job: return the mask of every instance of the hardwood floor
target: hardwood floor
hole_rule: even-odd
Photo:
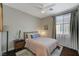
[[[77,51],[66,47],[64,47],[61,53],[61,56],[79,56]]]
[[[63,49],[60,56],[79,56],[77,51],[66,47],[63,47]],[[4,53],[3,52],[3,56],[16,56],[15,53],[16,53],[15,50],[11,50],[13,51],[9,51],[8,54]]]
[[[16,50],[12,50],[7,53],[6,52],[1,55],[3,56],[16,56],[15,51]]]

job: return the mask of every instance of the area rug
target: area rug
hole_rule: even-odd
[[[34,56],[34,54],[26,49],[23,49],[23,50],[16,52],[16,56]],[[61,45],[59,50],[58,48],[54,50],[50,56],[60,56],[61,52],[62,52],[63,46],[62,47]]]
[[[34,54],[26,49],[23,49],[23,50],[16,52],[16,56],[34,56]]]
[[[60,56],[63,49],[63,46],[60,45],[60,49],[58,49],[58,48],[53,51],[51,55],[52,56]]]

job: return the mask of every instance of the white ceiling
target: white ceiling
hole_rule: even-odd
[[[11,7],[19,10],[29,14],[35,16],[39,18],[42,18],[47,16],[52,15],[63,12],[64,11],[66,11],[72,9],[77,6],[79,5],[78,3],[7,3],[3,5],[7,5]],[[45,10],[45,13],[41,13],[42,10]],[[53,10],[48,10],[51,8],[53,8]]]

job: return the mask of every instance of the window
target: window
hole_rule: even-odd
[[[70,28],[69,30],[70,25],[69,27],[70,23],[70,14],[71,13],[59,16],[56,17],[56,34],[64,34],[62,33],[66,34],[70,34],[69,33]]]

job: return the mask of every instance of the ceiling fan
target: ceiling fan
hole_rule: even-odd
[[[52,11],[54,9],[51,7],[55,6],[55,3],[42,3],[38,4],[34,7],[40,9],[41,11],[41,13],[45,13],[47,9],[48,10]]]

